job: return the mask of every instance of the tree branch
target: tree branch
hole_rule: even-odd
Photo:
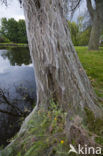
[[[79,0],[76,2],[74,2],[74,6],[72,2],[72,9],[69,11],[73,11],[73,13],[80,4],[80,2],[83,0]],[[76,3],[76,4],[75,5],[75,3]]]
[[[91,17],[93,20],[94,14],[94,9],[93,9],[91,0],[87,0],[87,7]]]
[[[80,5],[80,3],[83,1],[81,0],[68,0],[68,5],[67,9],[68,7],[69,16],[72,18],[76,10]]]
[[[23,112],[15,105],[11,104],[8,100],[4,94],[3,96],[2,96],[6,103],[10,106],[16,111],[17,111],[21,114],[23,114]]]
[[[2,89],[0,89],[0,95],[6,103],[10,106],[18,113],[19,112],[20,114],[24,114],[23,113],[17,106],[10,103],[4,93]]]
[[[0,109],[0,112],[6,114],[17,117],[21,117],[21,115],[17,114],[15,114],[11,112],[4,110]]]
[[[8,0],[0,0],[2,4],[5,4],[5,6],[8,6]],[[20,4],[21,6],[22,4],[22,0],[18,0]]]

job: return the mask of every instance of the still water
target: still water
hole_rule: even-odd
[[[31,60],[28,48],[23,48],[19,47],[21,48],[12,48],[4,49],[6,48],[0,49],[0,92],[4,94],[7,99],[11,104],[16,106],[23,111],[25,111],[25,109],[29,109],[27,110],[31,111],[33,107],[32,105],[36,99],[36,86],[35,82],[33,66]],[[21,120],[17,117],[12,116],[14,115],[7,114],[2,112],[2,114],[0,111],[0,145],[5,145],[7,144],[7,140],[17,132],[20,127],[20,125],[18,125],[18,120]],[[8,106],[8,102],[4,100],[1,93],[0,96],[0,109],[4,111],[14,112],[14,114],[16,113],[11,106]]]

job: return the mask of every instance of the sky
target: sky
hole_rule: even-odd
[[[8,0],[8,6],[7,7],[3,4],[2,6],[0,3],[0,21],[2,17],[11,18],[13,17],[14,18],[17,20],[21,19],[25,19],[24,18],[23,8],[20,8],[20,4],[19,4],[18,0]],[[86,4],[85,0],[83,0],[83,2],[77,11],[76,11],[74,16],[72,20],[76,22],[77,21],[77,17],[80,15],[82,15],[83,11],[86,10]]]
[[[3,3],[2,6],[0,2],[0,21],[2,17],[11,18],[12,17],[16,19],[16,20],[23,19],[24,19],[24,17],[23,8],[20,8],[20,4],[19,4],[18,0],[8,0],[8,6],[6,7]]]

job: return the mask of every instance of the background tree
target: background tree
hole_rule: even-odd
[[[98,50],[99,46],[99,41],[101,33],[103,26],[103,1],[101,0],[86,0],[87,4],[87,6],[92,22],[92,28],[90,37],[88,46],[89,50]],[[78,6],[79,8],[81,4],[82,5],[83,0],[69,0],[69,11],[73,17],[74,12],[78,9]]]
[[[91,21],[89,17],[88,16],[88,12],[86,12],[88,11],[84,12],[82,16],[78,16],[77,20],[78,30],[79,28],[78,41],[78,45],[81,46],[82,45],[83,46],[88,45],[89,40],[90,36],[91,28]]]
[[[89,41],[91,29],[91,21],[89,17],[88,15],[87,17],[87,10],[84,15],[80,16],[78,16],[77,21],[77,23],[68,21],[69,25],[70,32],[71,34],[71,38],[73,42],[74,45],[77,46],[82,46],[80,45],[85,46],[85,45],[87,46]]]
[[[90,38],[88,48],[89,46],[89,50],[98,50],[99,46],[99,41],[100,37],[103,27],[103,0],[94,0],[95,5],[93,8],[92,2],[91,0],[87,0],[87,7],[91,17],[92,21],[92,28]]]
[[[5,37],[9,39],[11,42],[20,43],[27,43],[27,39],[26,30],[25,21],[23,20],[16,21],[14,18],[11,18],[7,20],[6,18],[2,18],[1,23],[1,28],[0,33],[5,39]]]
[[[78,37],[79,33],[79,29],[78,25],[74,22],[72,22],[68,21],[68,23],[71,35],[71,38],[73,42],[73,44],[77,46],[79,42],[79,38]]]
[[[0,43],[7,43],[11,41],[7,38],[1,33],[0,34]]]
[[[16,21],[12,18],[7,20],[6,18],[2,18],[1,22],[2,26],[1,27],[1,31],[5,37],[7,37],[9,40],[14,42],[18,42],[17,35],[18,30],[17,21]]]
[[[26,30],[25,20],[19,20],[18,23],[18,42],[21,43],[27,43],[27,39]]]
[[[86,28],[84,31],[83,31],[79,33],[78,41],[78,45],[81,46],[87,46],[89,41],[91,29],[91,27]]]

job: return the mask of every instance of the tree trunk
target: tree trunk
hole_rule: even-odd
[[[57,102],[64,110],[68,112],[68,114],[72,115],[78,114],[78,110],[83,112],[85,107],[89,107],[96,115],[98,111],[98,108],[95,103],[96,99],[93,91],[87,76],[80,63],[74,48],[71,40],[70,35],[68,28],[68,24],[64,17],[63,0],[58,1],[42,0],[34,1],[27,0],[23,2],[24,10],[26,21],[27,32],[29,44],[30,51],[33,63],[35,68],[35,72],[37,88],[37,105],[38,109],[41,106],[48,110],[50,98]]]
[[[94,20],[93,19],[93,23],[90,37],[88,48],[90,50],[98,50],[99,48],[99,41],[101,33],[101,26],[97,16],[96,16]]]
[[[93,8],[91,0],[87,0],[87,7],[91,17],[92,21],[92,28],[89,42],[88,49],[91,50],[98,50],[99,48],[99,41],[100,37],[103,27],[103,10],[102,12],[103,8],[103,1],[101,0],[98,1],[96,0],[95,1],[96,8],[95,9]]]

